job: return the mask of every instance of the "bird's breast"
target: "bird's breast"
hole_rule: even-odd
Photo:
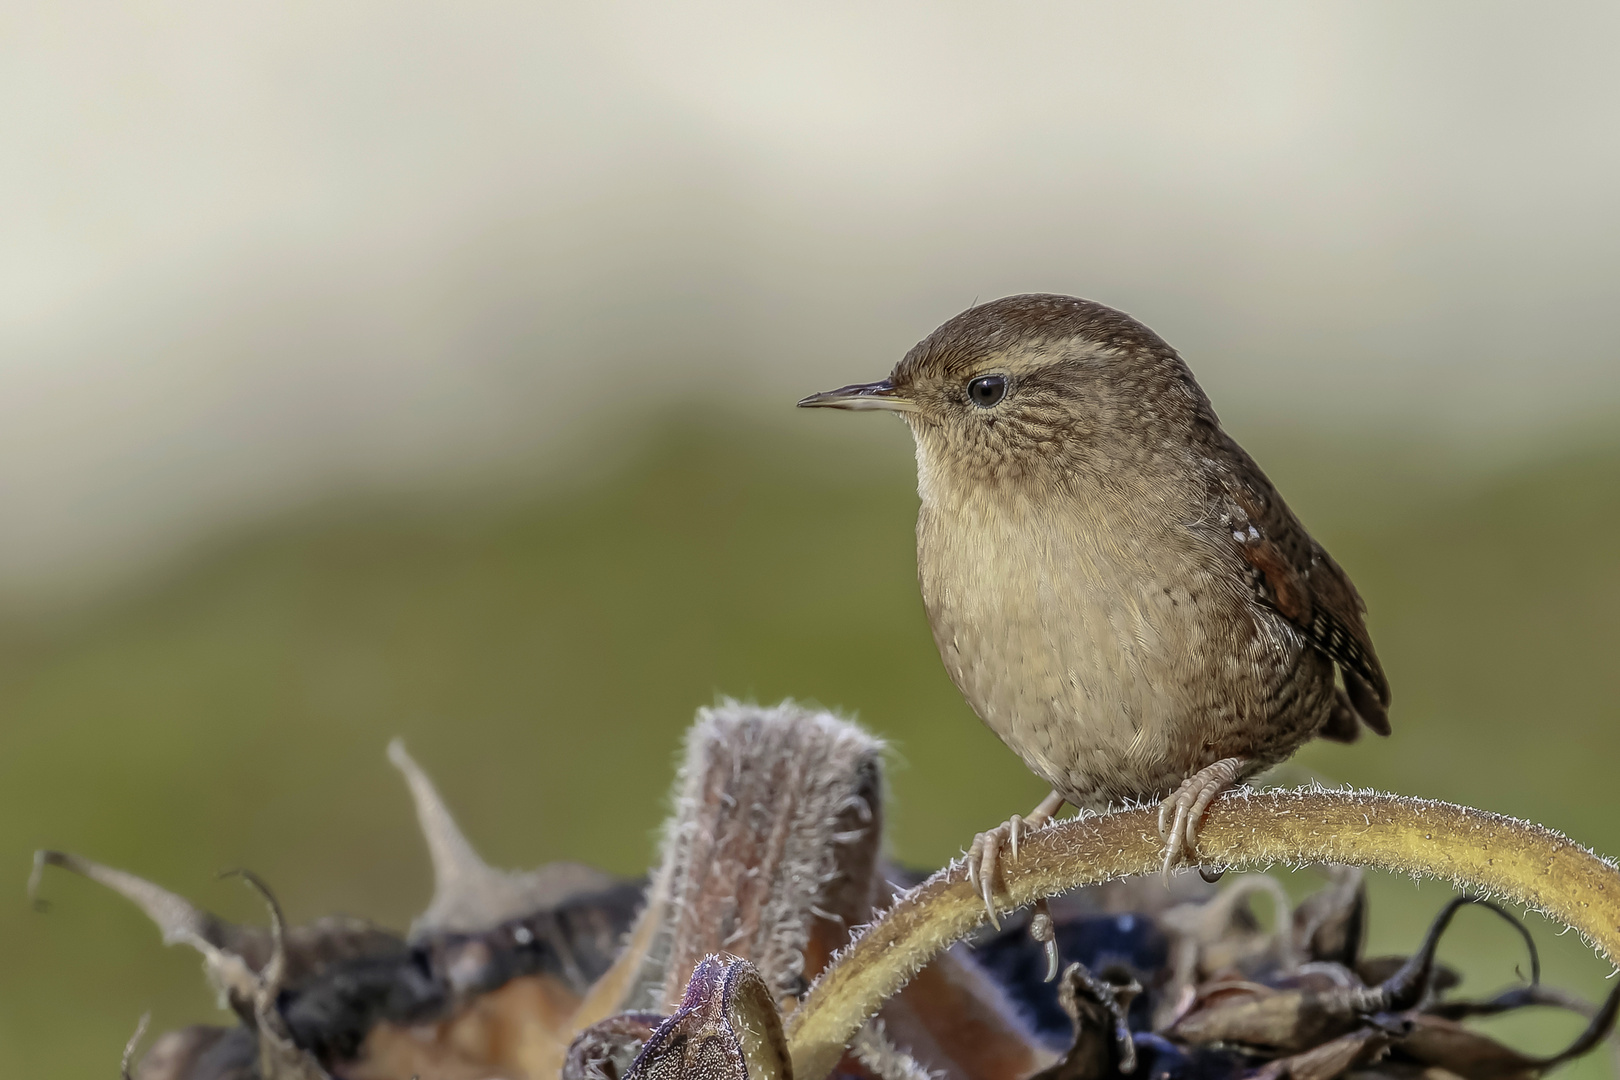
[[[1153,507],[999,503],[969,500],[950,506],[924,504],[918,522],[919,579],[938,650],[953,680],[980,717],[1040,775],[1070,796],[1096,795],[1091,801],[1146,795],[1175,782],[1200,752],[1200,725],[1237,706],[1221,703],[1222,691],[1238,687],[1273,644],[1258,640],[1252,620],[1208,553],[1185,528],[1152,513]]]

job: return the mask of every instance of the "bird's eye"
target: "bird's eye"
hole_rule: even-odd
[[[967,385],[968,396],[975,405],[981,408],[990,408],[1000,402],[1006,394],[1008,381],[1005,375],[993,374],[978,377],[971,380]]]

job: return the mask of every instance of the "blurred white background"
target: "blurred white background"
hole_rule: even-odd
[[[410,485],[554,456],[564,439],[609,440],[658,401],[761,400],[776,409],[823,385],[881,374],[914,340],[974,299],[1031,290],[1081,293],[1136,313],[1183,351],[1227,417],[1344,430],[1414,432],[1497,457],[1600,425],[1620,401],[1620,66],[1620,7],[1607,3],[1112,4],[748,3],[100,3],[18,0],[0,9],[0,590],[25,595],[103,579],[212,528],[339,488]]]

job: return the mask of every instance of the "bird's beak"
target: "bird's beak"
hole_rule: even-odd
[[[917,411],[917,404],[887,380],[872,383],[848,385],[840,388],[807,396],[797,403],[798,407],[825,407],[852,410],[881,410],[899,412]]]

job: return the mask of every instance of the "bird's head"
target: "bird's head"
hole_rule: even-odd
[[[1135,465],[1151,469],[1153,459],[1167,450],[1186,446],[1195,424],[1214,420],[1207,401],[1177,354],[1151,330],[1125,314],[1091,301],[1060,295],[1033,294],[1003,298],[970,308],[948,321],[916,345],[883,381],[843,387],[801,399],[798,406],[893,411],[907,420],[915,437],[924,484],[935,478],[976,485],[1065,485],[1088,476],[1101,479]]]

